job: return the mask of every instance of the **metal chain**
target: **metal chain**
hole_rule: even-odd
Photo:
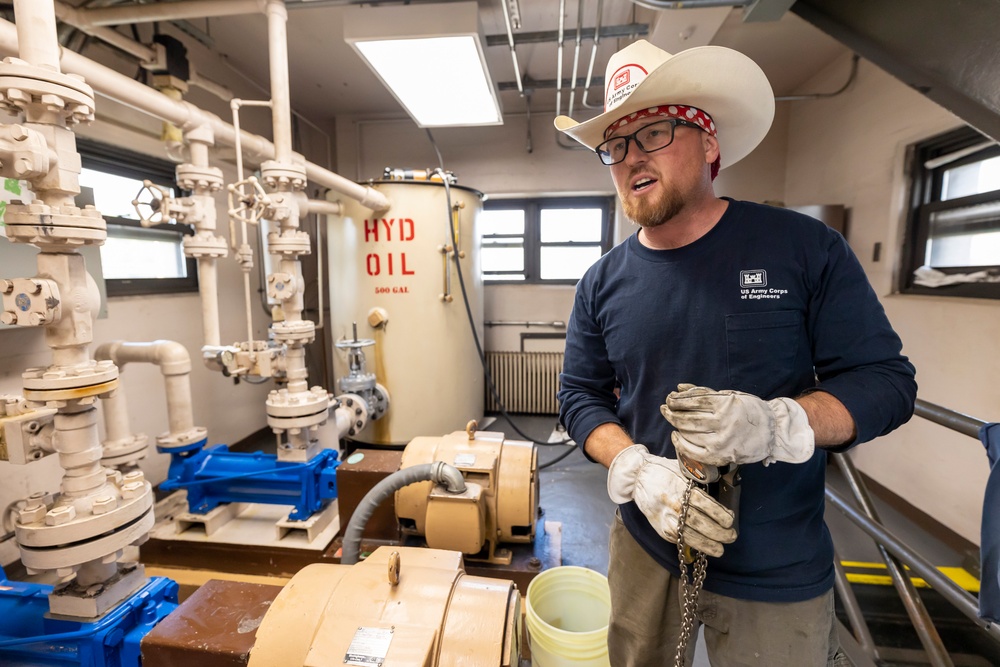
[[[693,580],[689,581],[685,550],[684,530],[690,505],[690,499],[695,482],[689,479],[682,501],[678,527],[678,538],[677,542],[680,573],[680,583],[683,603],[682,608],[682,621],[674,663],[674,667],[684,667],[686,650],[694,624],[698,598],[707,573],[707,557],[704,553],[691,549],[691,553],[694,554],[693,571]]]

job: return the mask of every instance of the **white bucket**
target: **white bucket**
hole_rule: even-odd
[[[610,612],[610,594],[606,576],[583,567],[563,566],[545,570],[533,579],[528,588],[526,598],[526,620],[529,636],[533,667],[610,667],[607,646],[607,635]]]

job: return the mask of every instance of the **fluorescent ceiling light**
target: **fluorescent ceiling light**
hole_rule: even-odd
[[[345,17],[345,39],[360,55],[420,127],[491,125],[503,124],[496,92],[487,70],[481,44],[476,2],[390,8],[354,8]]]

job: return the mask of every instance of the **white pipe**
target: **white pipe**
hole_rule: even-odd
[[[209,257],[199,257],[198,262],[198,274],[202,311],[203,337],[205,345],[217,346],[221,344],[221,337],[218,294],[217,267],[215,258]]]
[[[160,119],[169,121],[185,130],[206,124],[211,127],[218,142],[230,146],[235,146],[235,129],[216,115],[206,112],[187,102],[174,100],[128,77],[66,49],[61,51],[60,61],[66,72],[83,75],[88,84],[111,99]],[[354,200],[376,212],[385,212],[391,205],[384,194],[368,186],[363,186],[310,162],[305,162],[307,177],[316,184],[326,187]],[[243,131],[241,135],[241,143],[247,154],[264,159],[274,159],[274,146],[262,137]],[[0,49],[8,54],[18,54],[17,27],[6,20],[0,20]]]
[[[169,429],[172,434],[187,433],[194,429],[193,407],[190,388],[189,376],[191,369],[190,357],[185,347],[176,341],[158,340],[151,342],[132,342],[116,341],[99,346],[95,354],[97,359],[110,359],[122,370],[127,363],[150,363],[158,366],[165,381]]]
[[[333,202],[325,200],[316,200],[310,199],[305,201],[304,206],[304,214],[332,215],[337,216],[342,215],[343,207],[340,202]]]
[[[59,72],[59,51],[53,0],[15,0],[14,4],[17,34],[20,47],[19,57],[33,66],[44,68]]]
[[[155,62],[157,58],[157,49],[147,46],[136,41],[111,28],[91,26],[85,20],[80,17],[80,10],[57,1],[54,7],[55,15],[58,19],[74,27],[91,36],[101,40],[137,58],[142,62]],[[20,25],[20,17],[17,21]]]
[[[287,39],[287,11],[282,0],[268,0],[266,10],[268,29],[268,47],[270,74],[272,121],[276,161],[282,164],[291,163],[292,149],[289,74]]]
[[[182,0],[173,2],[159,2],[147,4],[97,8],[79,10],[80,19],[88,26],[109,26],[132,23],[179,20],[184,19],[218,17],[263,12],[264,0]],[[24,0],[31,3],[35,0]]]

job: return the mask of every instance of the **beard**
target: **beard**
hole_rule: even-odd
[[[636,224],[644,228],[653,228],[663,224],[678,214],[686,204],[677,189],[663,186],[657,196],[633,198],[630,192],[623,195],[619,193],[625,215]],[[657,185],[665,185],[660,180]]]

